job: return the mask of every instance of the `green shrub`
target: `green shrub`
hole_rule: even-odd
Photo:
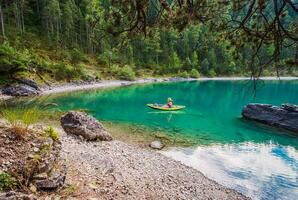
[[[196,78],[200,77],[200,74],[197,69],[192,69],[189,74],[190,77],[192,78]]]
[[[72,66],[63,62],[60,63],[53,66],[54,70],[54,72],[56,80],[70,80],[75,78],[79,78],[84,75],[83,65],[78,65],[75,67]]]
[[[216,73],[214,69],[210,69],[208,72],[208,76],[213,77],[217,76],[216,75]]]
[[[75,48],[70,52],[71,62],[74,64],[78,64],[78,63],[86,61],[86,58],[84,53],[83,53],[79,50]]]
[[[48,127],[48,128],[44,130],[45,137],[49,137],[53,139],[55,141],[57,141],[59,138],[59,133],[51,126]]]
[[[0,191],[6,190],[10,190],[16,187],[17,185],[17,180],[9,174],[5,172],[1,171],[0,172]]]
[[[135,73],[131,67],[127,65],[125,65],[122,69],[121,67],[119,71],[118,72],[118,77],[122,80],[127,80],[131,81],[135,80]]]
[[[118,65],[114,64],[113,64],[110,69],[111,70],[109,70],[112,76],[121,80],[128,80],[130,81],[135,80],[135,73],[131,67],[127,65],[126,65],[122,68],[121,69]]]
[[[179,71],[178,76],[184,78],[189,78],[189,74],[185,71],[181,72],[180,73]]]
[[[15,72],[27,70],[28,62],[28,52],[25,51],[23,54],[11,46],[10,45],[8,42],[4,42],[4,43],[0,45],[0,72],[3,74],[8,74],[15,73]]]

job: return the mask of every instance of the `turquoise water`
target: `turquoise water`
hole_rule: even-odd
[[[162,130],[173,136],[182,135],[195,141],[198,145],[192,148],[178,148],[167,150],[165,154],[192,166],[200,170],[209,177],[256,199],[295,199],[298,194],[298,137],[284,131],[273,129],[241,119],[241,111],[244,105],[254,102],[278,105],[285,103],[291,103],[298,104],[298,81],[271,81],[259,82],[255,96],[252,85],[250,81],[196,81],[192,82],[164,83],[131,86],[112,89],[79,92],[68,94],[44,97],[37,100],[42,103],[49,102],[57,103],[60,110],[86,109],[99,120],[104,120],[144,125],[158,130]],[[148,103],[164,103],[169,96],[174,100],[174,104],[185,105],[186,110],[175,112],[162,112],[150,109],[144,105]]]

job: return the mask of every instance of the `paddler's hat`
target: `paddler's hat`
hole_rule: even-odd
[[[170,98],[168,98],[168,101],[170,102],[174,101]]]

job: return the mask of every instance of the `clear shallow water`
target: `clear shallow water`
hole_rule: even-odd
[[[288,147],[271,144],[241,143],[243,144],[216,145],[200,146],[193,148],[176,148],[163,152],[164,155],[168,156],[180,161],[185,164],[199,170],[208,177],[224,185],[234,189],[254,199],[276,199],[293,200],[298,198],[298,152],[292,147]]]
[[[36,103],[44,104],[50,102],[57,103],[60,110],[80,109],[86,109],[99,120],[105,120],[144,125],[156,129],[161,129],[172,135],[182,135],[195,141],[200,145],[193,149],[181,149],[169,150],[169,156],[182,161],[191,165],[217,181],[229,186],[257,199],[296,199],[298,188],[297,184],[298,178],[297,171],[298,155],[298,138],[285,132],[272,129],[245,121],[240,118],[243,106],[250,102],[267,103],[278,105],[286,102],[298,104],[298,81],[267,81],[259,84],[256,97],[254,97],[251,83],[247,81],[197,81],[193,82],[186,82],[140,85],[111,89],[92,91],[87,91],[39,98]],[[163,112],[152,110],[145,106],[148,103],[164,103],[168,97],[174,98],[174,103],[188,106],[185,110],[177,112]]]

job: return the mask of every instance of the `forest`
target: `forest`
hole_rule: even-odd
[[[14,80],[16,77],[29,76],[42,82],[78,80],[115,79],[133,80],[137,77],[149,77],[172,76],[186,77],[245,76],[251,77],[268,76],[298,76],[298,6],[295,1],[287,0],[237,0],[231,1],[223,0],[217,1],[211,0],[42,0],[1,0],[0,11],[1,34],[0,57],[0,85]]]

